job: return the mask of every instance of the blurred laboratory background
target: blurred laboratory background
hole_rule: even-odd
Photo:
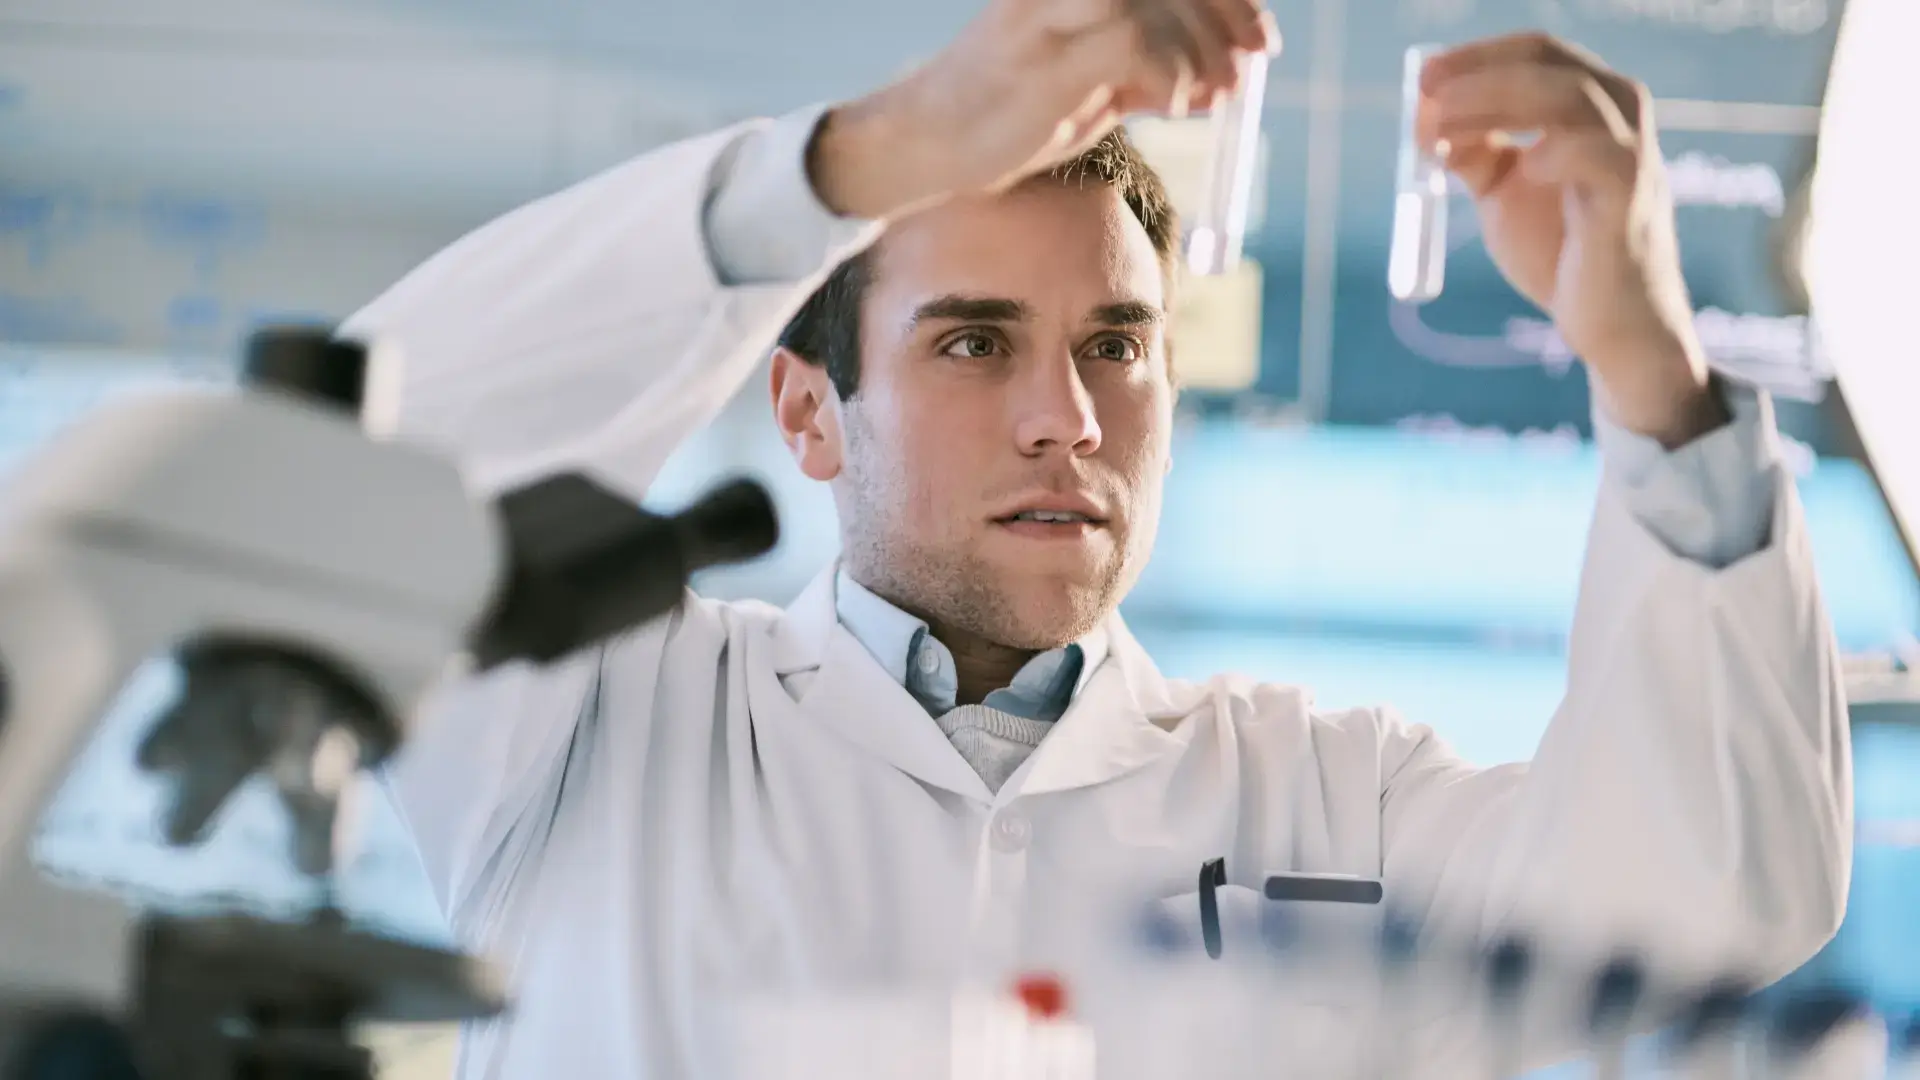
[[[1920,623],[1920,596],[1896,494],[1920,462],[1902,413],[1917,352],[1896,286],[1920,251],[1910,110],[1920,79],[1891,42],[1915,38],[1914,0],[1274,0],[1287,50],[1271,67],[1254,225],[1238,272],[1190,283],[1177,316],[1184,418],[1158,551],[1124,614],[1168,674],[1197,676],[1225,669],[1310,687],[1325,706],[1389,702],[1483,764],[1527,758],[1556,705],[1587,514],[1598,478],[1585,379],[1543,316],[1505,286],[1479,244],[1473,213],[1456,197],[1445,295],[1425,306],[1395,303],[1385,284],[1403,51],[1534,26],[1582,43],[1653,89],[1700,331],[1717,366],[1773,390],[1809,514],[1819,568],[1840,636],[1876,703],[1858,712],[1860,865],[1846,931],[1816,965],[1900,1010],[1920,1006],[1920,898],[1920,735],[1901,672]],[[944,42],[979,6],[962,0],[0,0],[0,473],[105,396],[232,380],[239,342],[261,323],[338,321],[437,248],[498,213],[654,146],[722,124],[859,93],[892,77]],[[241,802],[203,849],[168,851],[154,829],[158,790],[132,768],[131,747],[168,695],[174,672],[158,661],[126,695],[42,827],[38,854],[49,871],[169,906],[228,904],[287,911],[311,899],[285,858],[284,825],[266,793]],[[777,493],[786,535],[772,558],[707,578],[708,593],[788,600],[833,553],[832,504],[785,460],[758,383],[675,460],[651,498],[670,507],[725,474],[752,474]],[[446,935],[405,840],[376,799],[344,895],[359,918],[426,939]],[[1138,125],[1135,136],[1185,203],[1199,188],[1207,129],[1196,120]],[[395,1077],[443,1071],[445,1040],[391,1044]]]

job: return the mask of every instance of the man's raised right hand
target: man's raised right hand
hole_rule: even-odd
[[[1278,52],[1279,33],[1260,0],[993,0],[982,14],[931,61],[896,83],[828,112],[809,155],[809,175],[824,204],[843,217],[889,220],[956,195],[1001,190],[1080,153],[1130,114],[1182,115],[1191,108],[1207,108],[1237,88],[1246,55]]]

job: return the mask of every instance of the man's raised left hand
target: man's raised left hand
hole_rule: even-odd
[[[1527,33],[1474,42],[1433,56],[1423,71],[1420,136],[1471,189],[1487,248],[1509,283],[1551,317],[1570,350],[1585,362],[1603,406],[1613,421],[1674,448],[1726,422],[1724,407],[1709,390],[1708,373],[1681,270],[1671,196],[1655,129],[1651,96],[1644,86],[1613,71],[1588,52],[1543,34]],[[1514,140],[1520,132],[1538,136],[1527,146]]]

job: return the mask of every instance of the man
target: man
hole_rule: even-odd
[[[1488,246],[1511,283],[1547,312],[1593,375],[1607,463],[1572,641],[1568,695],[1531,766],[1478,770],[1388,711],[1315,712],[1303,690],[1222,677],[1197,685],[1162,678],[1113,612],[1150,552],[1168,463],[1174,386],[1165,337],[1175,233],[1161,185],[1112,129],[1125,113],[1173,113],[1233,88],[1238,55],[1278,45],[1255,0],[997,0],[948,48],[918,72],[861,100],[666,146],[488,225],[433,259],[350,322],[349,332],[395,338],[410,356],[404,430],[458,455],[479,487],[494,490],[557,469],[582,467],[638,496],[672,449],[720,409],[773,347],[771,390],[780,431],[804,474],[833,487],[845,552],[790,609],[690,600],[674,617],[544,670],[521,666],[449,688],[394,778],[397,798],[456,931],[510,968],[519,1003],[511,1020],[469,1035],[463,1076],[718,1076],[733,1004],[767,990],[826,995],[938,985],[1082,956],[1097,898],[1190,894],[1200,865],[1221,856],[1236,887],[1285,871],[1378,877],[1399,909],[1482,933],[1539,928],[1576,952],[1640,948],[1677,973],[1781,974],[1815,951],[1839,921],[1849,872],[1850,774],[1843,700],[1799,510],[1760,397],[1710,382],[1692,327],[1646,91],[1572,48],[1531,34],[1471,44],[1436,59],[1426,74],[1423,131],[1474,190]],[[1543,132],[1524,150],[1502,133]]]

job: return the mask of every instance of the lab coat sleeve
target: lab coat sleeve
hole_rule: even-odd
[[[838,217],[822,203],[804,174],[807,149],[827,107],[815,106],[786,115],[761,132],[737,142],[732,156],[722,164],[726,175],[715,184],[706,215],[706,237],[719,278],[728,285],[770,284],[800,280],[817,271],[824,253],[838,249],[865,231],[865,223]]]
[[[830,218],[812,197],[804,166],[805,143],[821,110],[811,109],[772,124],[748,123],[664,147],[498,218],[433,257],[343,324],[346,335],[395,345],[400,356],[398,435],[436,446],[460,460],[475,488],[490,494],[560,470],[585,469],[616,488],[639,497],[677,445],[712,420],[767,354],[781,327],[830,269],[870,243],[879,229],[872,223]],[[709,246],[708,205],[719,206],[734,248],[757,229],[767,234],[760,247],[733,254],[747,279],[723,284]]]
[[[1531,764],[1477,769],[1460,760],[1430,730],[1380,716],[1383,868],[1390,896],[1417,914],[1482,935],[1522,932],[1550,951],[1595,962],[1623,950],[1644,957],[1665,977],[1689,980],[1729,974],[1769,981],[1807,960],[1833,934],[1844,910],[1851,862],[1852,804],[1849,738],[1837,651],[1816,580],[1801,505],[1774,443],[1767,465],[1773,511],[1764,548],[1719,570],[1674,553],[1630,511],[1619,477],[1602,478],[1572,631],[1567,692]],[[1774,430],[1763,398],[1761,429]]]
[[[1673,552],[1713,568],[1724,567],[1763,548],[1773,515],[1772,438],[1760,392],[1715,380],[1716,389],[1732,415],[1729,423],[1671,452],[1656,440],[1625,429],[1611,421],[1596,401],[1593,412],[1595,441],[1632,514]]]
[[[638,499],[676,446],[712,419],[764,358],[781,327],[830,269],[871,241],[876,228],[863,222],[803,222],[799,239],[770,241],[801,269],[789,280],[723,285],[709,255],[706,212],[717,191],[737,181],[759,191],[786,185],[810,192],[804,169],[805,137],[789,135],[770,152],[752,152],[751,142],[794,126],[788,122],[742,125],[659,149],[489,223],[429,260],[344,324],[345,334],[397,346],[401,356],[396,435],[439,448],[459,462],[475,490],[487,496],[558,471],[581,470]],[[594,705],[601,657],[595,649],[540,669],[519,663],[449,684],[422,708],[386,787],[457,930],[484,927],[493,936],[511,885],[538,854],[556,806],[575,732]],[[658,663],[665,633],[651,630],[621,641],[619,663]],[[756,204],[767,230],[783,227],[778,200],[734,199],[736,228],[752,228]],[[651,716],[621,714],[608,722],[644,727]],[[772,176],[738,173],[741,164]]]

